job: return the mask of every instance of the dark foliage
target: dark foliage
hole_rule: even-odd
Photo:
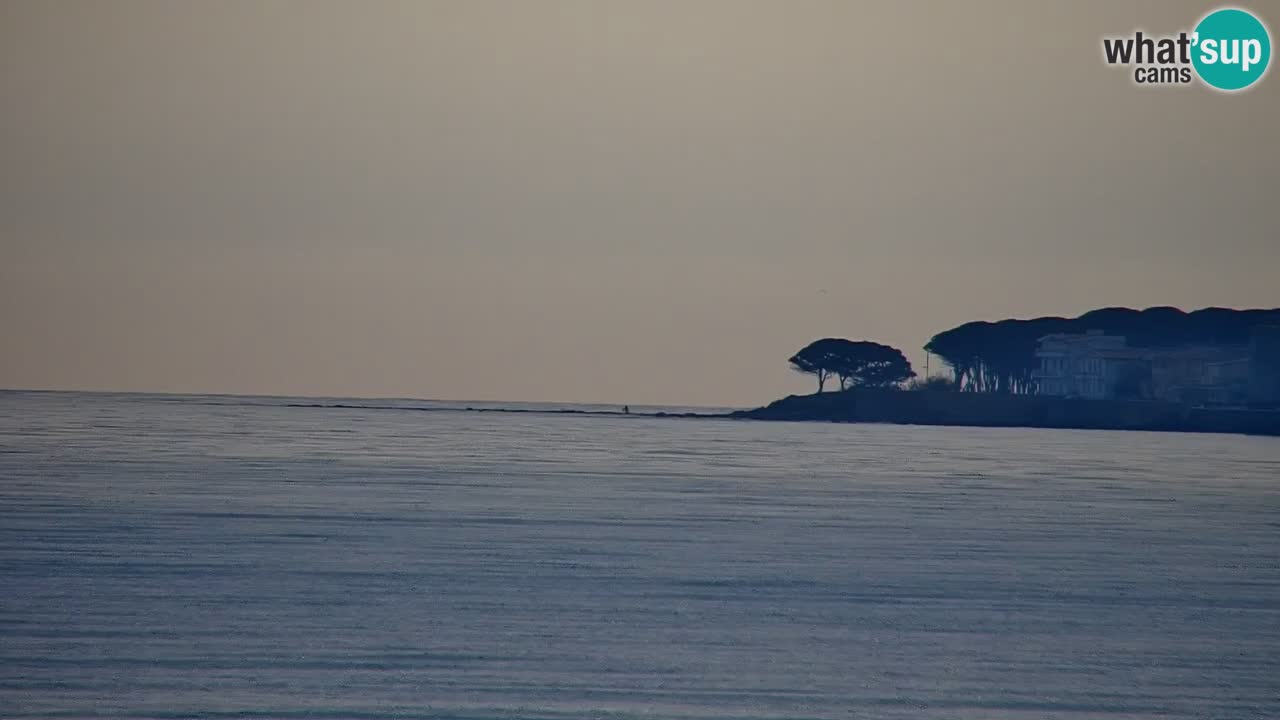
[[[952,378],[938,375],[934,375],[927,378],[916,378],[907,383],[905,390],[916,391],[939,392],[951,392],[958,389],[956,383]]]
[[[1034,391],[1032,372],[1036,366],[1035,352],[1039,338],[1053,333],[1082,333],[1092,330],[1125,337],[1130,347],[1174,347],[1193,344],[1240,345],[1248,343],[1254,328],[1261,325],[1280,324],[1280,309],[1262,310],[1236,310],[1221,308],[1208,308],[1188,313],[1173,307],[1154,307],[1143,310],[1124,308],[1106,308],[1092,311],[1075,318],[1048,317],[1026,320],[1009,319],[996,322],[970,322],[935,335],[923,349],[940,357],[954,372],[957,384],[965,391],[1022,393]]]
[[[794,370],[817,376],[818,391],[822,392],[826,381],[831,375],[839,378],[841,390],[857,387],[895,387],[900,383],[915,376],[909,362],[900,350],[880,343],[833,338],[826,338],[812,342],[789,359]]]

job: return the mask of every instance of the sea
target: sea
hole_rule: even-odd
[[[769,422],[646,415],[691,408],[633,408],[628,416],[611,407],[379,400],[17,392],[0,392],[0,718],[522,718],[551,720],[653,718],[1150,719],[1280,717],[1280,439],[1226,435]]]

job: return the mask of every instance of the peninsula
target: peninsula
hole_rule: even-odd
[[[731,417],[763,420],[902,423],[909,424],[1241,433],[1280,436],[1280,310],[1238,310],[1210,308],[1189,313],[1173,308],[1159,307],[1140,310],[1107,307],[1078,317],[967,323],[934,336],[924,348],[947,366],[949,374],[918,379],[900,351],[877,343],[828,338],[812,342],[789,359],[792,370],[816,377],[817,393],[790,396],[760,408],[733,413]],[[826,392],[827,380],[837,379],[839,390]]]

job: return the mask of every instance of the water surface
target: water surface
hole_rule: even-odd
[[[1239,436],[814,424],[449,411],[450,404],[382,400],[366,408],[295,407],[339,403],[292,400],[0,392],[0,717],[477,718],[1271,718],[1280,715],[1280,439]]]

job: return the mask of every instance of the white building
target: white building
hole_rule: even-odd
[[[1040,368],[1034,372],[1040,394],[1045,395],[1099,399],[1112,397],[1117,367],[1132,360],[1124,336],[1106,335],[1099,331],[1090,331],[1085,334],[1054,334],[1040,338],[1036,355]]]
[[[1039,368],[1032,373],[1041,395],[1096,399],[1142,399],[1196,405],[1243,405],[1266,390],[1259,380],[1261,357],[1256,347],[1205,344],[1141,349],[1127,347],[1124,336],[1106,335],[1098,330],[1084,334],[1054,334],[1040,338],[1036,355]]]

